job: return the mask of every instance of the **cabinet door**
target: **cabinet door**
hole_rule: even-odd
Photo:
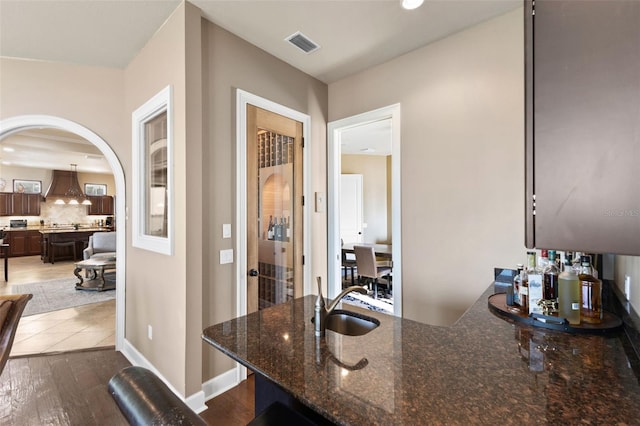
[[[10,256],[24,256],[28,254],[27,249],[27,231],[11,231],[10,248]]]
[[[24,215],[24,205],[23,207],[24,199],[24,194],[22,193],[12,193],[11,196],[11,215],[17,216],[21,216]]]
[[[640,1],[590,2],[564,0],[535,2],[535,16],[527,9],[526,33],[527,47],[527,194],[531,197],[535,194],[535,210],[532,198],[527,199],[527,246],[605,253],[640,254],[640,178],[636,175],[640,156],[640,9]]]
[[[41,255],[41,234],[37,231],[28,231],[27,244],[27,251],[28,255]]]
[[[113,215],[114,209],[114,201],[112,196],[103,196],[102,199],[102,213],[100,214],[107,215]]]
[[[11,207],[11,193],[0,193],[0,216],[9,216],[12,214]]]

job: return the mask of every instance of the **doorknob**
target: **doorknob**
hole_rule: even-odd
[[[252,277],[255,277],[259,275],[258,271],[255,269],[250,269],[248,275]]]

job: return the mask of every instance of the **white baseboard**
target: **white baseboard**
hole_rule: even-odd
[[[144,367],[148,369],[158,376],[169,388],[172,392],[182,400],[193,410],[197,413],[199,413],[207,409],[205,402],[205,393],[201,390],[190,396],[185,398],[181,393],[177,391],[167,379],[156,369],[154,365],[150,362],[125,338],[123,347],[121,353],[130,361],[132,365]]]
[[[232,388],[238,385],[238,377],[237,368],[233,368],[207,381],[202,385],[205,401],[207,401]]]

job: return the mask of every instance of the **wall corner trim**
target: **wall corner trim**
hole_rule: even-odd
[[[193,410],[198,413],[199,413],[207,409],[205,404],[204,393],[203,391],[199,391],[192,395],[186,398],[178,391],[174,387],[155,367],[155,366],[142,355],[127,339],[124,339],[122,354],[134,365],[143,367],[148,369],[158,376],[169,388],[174,394],[182,400]]]
[[[205,401],[207,401],[217,396],[238,385],[238,376],[236,368],[233,368],[223,373],[218,375],[213,378],[206,381],[202,385]]]

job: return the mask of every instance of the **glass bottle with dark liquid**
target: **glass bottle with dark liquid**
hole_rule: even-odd
[[[557,293],[558,277],[560,272],[556,265],[556,250],[548,250],[549,262],[545,269],[543,275],[543,300],[553,300],[557,299]]]
[[[591,264],[591,256],[585,255],[581,257],[581,269],[578,276],[581,288],[581,307],[580,312],[581,320],[588,323],[600,323],[603,315],[602,306],[602,282],[593,275]]]

